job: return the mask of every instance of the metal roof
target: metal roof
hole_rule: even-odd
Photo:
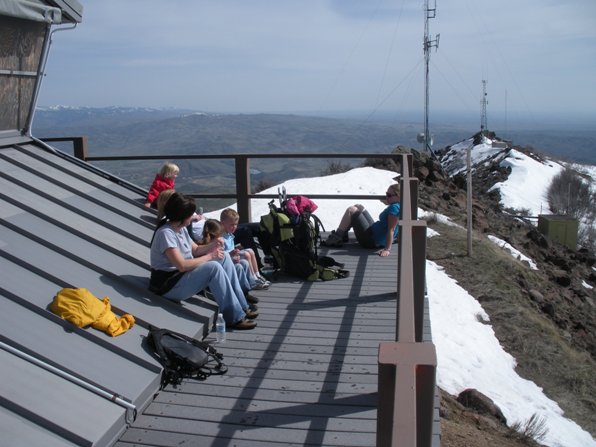
[[[0,15],[4,15],[16,18],[53,24],[68,23],[80,23],[82,20],[83,7],[78,0],[0,0]]]
[[[149,244],[155,221],[155,214],[143,207],[143,193],[66,154],[45,147],[40,142],[23,137],[15,140],[0,140],[0,348],[0,369],[3,380],[0,385],[0,430],[4,443],[11,446],[52,445],[110,445],[121,435],[133,416],[133,411],[121,405],[130,402],[140,413],[149,403],[159,387],[160,366],[144,346],[148,325],[171,328],[201,340],[212,325],[215,306],[212,302],[196,298],[182,304],[172,303],[147,291],[149,271]],[[54,315],[48,308],[56,293],[63,287],[85,287],[99,298],[109,296],[114,313],[131,313],[137,321],[134,327],[120,336],[113,337],[92,328],[80,329]],[[70,380],[63,377],[63,372],[75,378]]]

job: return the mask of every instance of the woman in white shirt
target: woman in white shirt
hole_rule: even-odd
[[[196,210],[196,205],[193,199],[175,191],[170,197],[164,207],[164,218],[159,222],[151,243],[151,274],[150,289],[166,298],[177,301],[184,300],[208,287],[214,296],[228,326],[237,329],[253,329],[257,325],[253,320],[259,315],[255,308],[250,309],[239,283],[233,263],[223,249],[223,240],[216,240],[209,244],[200,246],[193,242],[186,228],[190,223]]]

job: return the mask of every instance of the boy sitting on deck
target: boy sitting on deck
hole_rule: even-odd
[[[244,248],[239,244],[235,245],[234,234],[238,226],[239,218],[239,214],[234,210],[230,208],[226,208],[221,212],[220,221],[224,229],[224,250],[229,251],[233,259],[237,256],[248,261],[256,281],[255,289],[266,289],[270,286],[270,282],[262,276],[258,266],[256,256],[253,250],[249,248]]]

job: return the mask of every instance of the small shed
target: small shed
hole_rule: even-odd
[[[566,215],[539,215],[538,220],[538,230],[549,239],[561,243],[574,251],[577,247],[578,229],[579,227],[578,220],[572,216]]]

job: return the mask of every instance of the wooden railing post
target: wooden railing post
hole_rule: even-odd
[[[426,251],[427,227],[425,221],[418,221],[417,225],[413,226],[411,235],[413,242],[413,249],[411,261],[413,265],[413,276],[412,280],[413,284],[414,313],[415,317],[415,342],[423,342],[424,322],[424,311],[426,291]]]
[[[88,138],[85,136],[81,137],[77,137],[73,139],[73,144],[74,156],[84,161],[88,158]]]
[[[247,223],[251,221],[251,207],[249,195],[251,191],[250,178],[250,160],[247,156],[237,155],[235,158],[236,186],[237,206],[240,219],[240,223]]]
[[[378,381],[379,393],[377,415],[377,447],[430,447],[432,439],[435,383],[436,362],[436,352],[433,343],[416,343],[382,342],[379,347],[379,370]]]

